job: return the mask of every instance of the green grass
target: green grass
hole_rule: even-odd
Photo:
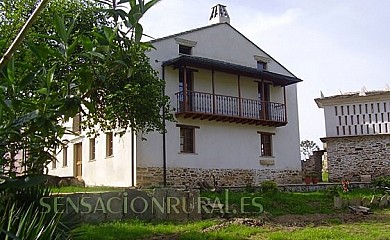
[[[229,192],[227,198],[225,193],[205,192],[207,193],[202,193],[202,197],[206,197],[212,199],[212,203],[217,197],[224,204],[228,198],[228,204],[234,206],[241,206],[242,197],[259,198],[255,201],[263,205],[264,210],[274,216],[278,216],[288,214],[301,214],[324,213],[330,213],[334,212],[333,207],[333,198],[325,197],[323,192],[290,193],[286,192],[280,192],[273,194],[252,193],[242,192]],[[249,204],[245,206],[245,212],[258,212],[258,207]]]
[[[365,188],[361,189],[351,189],[347,192],[341,192],[340,195],[343,198],[347,198],[349,199],[354,198],[371,197],[374,195],[381,196],[384,194],[384,190],[380,189],[370,189]]]
[[[329,180],[329,173],[327,171],[323,171],[322,174],[322,181],[324,182],[328,182]]]
[[[326,226],[314,227],[312,226],[300,228],[295,228],[292,230],[289,228],[279,228],[276,232],[275,229],[269,229],[272,231],[256,234],[252,239],[289,240],[296,240],[311,239],[315,240],[320,239],[337,240],[335,239],[354,240],[364,240],[368,239],[373,240],[379,240],[390,239],[390,212],[388,209],[385,213],[389,216],[387,219],[379,221],[373,221],[363,222],[344,224],[333,224],[330,226]]]
[[[207,231],[203,231],[204,229],[221,223],[221,220],[205,220],[197,222],[185,223],[174,223],[170,222],[162,223],[153,223],[134,220],[125,222],[119,222],[105,223],[98,225],[85,225],[78,229],[86,232],[84,236],[75,239],[78,240],[97,239],[95,240],[112,239],[122,240],[133,239],[140,239],[155,236],[165,236],[165,239],[196,240],[219,240],[223,239],[230,240],[253,239],[287,240],[322,239],[334,240],[338,239],[351,240],[361,240],[366,239],[379,240],[390,239],[390,210],[382,210],[376,214],[384,214],[387,218],[380,218],[380,221],[371,221],[350,223],[346,224],[336,220],[328,221],[326,226],[287,227],[278,225],[267,224],[259,227],[252,227],[234,224],[227,225]]]
[[[182,234],[198,232],[207,227],[210,227],[218,222],[215,220],[208,220],[183,224],[179,224],[171,222],[161,223],[155,223],[145,222],[137,220],[129,220],[131,221],[105,223],[98,225],[84,225],[77,229],[77,231],[85,232],[85,235],[75,239],[80,240],[86,240],[91,239],[98,240],[109,239],[122,240],[142,238],[154,236],[159,235],[169,235],[177,233],[184,233]]]

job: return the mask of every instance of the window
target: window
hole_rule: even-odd
[[[195,153],[195,128],[190,126],[181,126],[180,129],[180,152],[185,153]]]
[[[341,106],[341,115],[344,115],[344,106]]]
[[[337,106],[335,106],[335,114],[337,117],[338,113]]]
[[[52,162],[52,169],[56,169],[57,167],[57,159],[53,159]]]
[[[260,133],[260,138],[261,142],[260,144],[261,156],[273,156],[272,151],[272,134],[266,133]]]
[[[107,133],[106,134],[106,157],[112,156],[113,154],[113,133],[111,132]]]
[[[96,150],[95,141],[96,143],[95,138],[90,138],[89,143],[89,159],[90,161],[95,160],[95,154]],[[111,154],[112,156],[112,151]],[[112,141],[111,142],[112,144]],[[111,148],[112,150],[112,147]]]
[[[179,44],[179,53],[181,54],[192,55],[192,47]]]
[[[79,112],[73,119],[72,127],[72,131],[78,133],[82,132],[81,131],[81,115]]]
[[[266,62],[258,61],[257,62],[257,70],[264,71],[262,70],[267,70],[267,63]]]
[[[67,162],[68,158],[67,160],[68,156],[68,147],[66,146],[64,146],[62,152],[63,150],[63,167],[65,167],[69,164]]]
[[[347,109],[347,115],[350,115],[350,106],[348,104]]]

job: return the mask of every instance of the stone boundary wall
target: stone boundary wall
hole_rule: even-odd
[[[266,169],[262,170],[250,169],[249,170],[243,169],[212,169],[190,168],[167,168],[167,185],[171,187],[182,187],[191,188],[198,187],[198,183],[204,181],[208,182],[210,186],[214,186],[214,179],[218,186],[254,186],[259,185],[260,182],[267,180],[272,180],[278,183],[302,183],[302,178],[300,170],[282,170]],[[161,186],[163,183],[163,169],[159,167],[137,167],[137,185],[142,187]]]
[[[390,195],[386,194],[381,196],[375,195],[371,197],[364,197],[358,198],[360,197],[350,199],[341,197],[334,197],[334,205],[335,209],[340,209],[345,208],[349,206],[361,206],[370,208],[372,207],[376,207],[385,208],[390,206]]]
[[[202,218],[199,190],[182,190],[166,188],[158,188],[150,191],[130,189],[124,191],[112,192],[90,193],[57,194],[45,199],[41,199],[40,204],[44,207],[44,211],[64,212],[64,218],[71,217],[72,221],[79,221],[85,223],[98,223],[106,221],[122,220],[127,219],[155,220],[194,221]]]
[[[305,176],[317,177],[321,182],[322,180],[322,157],[324,153],[324,150],[320,150],[322,151],[313,151],[313,155],[310,156],[309,159],[308,159],[301,161],[302,175]]]
[[[350,181],[361,181],[363,175],[371,175],[372,179],[382,176],[390,176],[390,135],[368,135],[364,136],[343,137],[335,138],[328,138],[322,139],[327,145],[328,170],[329,174],[329,182],[338,182],[343,179],[347,179]]]

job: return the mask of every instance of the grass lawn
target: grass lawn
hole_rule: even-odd
[[[322,192],[298,193],[288,193],[282,192],[271,194],[240,192],[217,193],[213,192],[202,193],[202,196],[214,200],[218,198],[220,202],[224,203],[227,197],[230,206],[239,206],[242,197],[258,197],[259,201],[264,207],[265,214],[258,214],[250,216],[250,221],[261,223],[256,225],[238,222],[233,219],[208,219],[196,222],[183,223],[167,222],[149,222],[134,220],[104,223],[97,225],[83,225],[77,229],[86,234],[75,240],[97,239],[116,239],[120,240],[135,239],[176,239],[212,240],[223,239],[231,240],[248,239],[270,239],[274,240],[281,239],[358,239],[390,239],[390,210],[377,210],[374,215],[364,216],[350,214],[344,210],[333,210],[333,197],[327,196]],[[344,197],[369,196],[378,194],[378,190],[360,189],[350,190]],[[239,213],[231,217],[240,217]],[[250,212],[250,204],[246,210]],[[248,217],[242,214],[241,217]]]
[[[227,193],[218,193],[210,192],[202,193],[202,197],[213,199],[219,198],[222,203],[225,203],[227,197],[229,205],[240,206],[242,197],[249,197],[253,198],[258,197],[258,202],[262,204],[265,212],[269,213],[273,216],[278,216],[288,214],[299,214],[322,213],[330,213],[334,212],[333,207],[333,198],[324,196],[323,192],[290,193],[286,192],[280,192],[273,194],[263,194],[259,192],[254,193],[232,192],[231,191]],[[244,209],[248,212],[256,212],[257,210],[255,206],[249,205]]]
[[[87,234],[75,240],[97,239],[118,239],[116,240],[139,239],[160,236],[160,239],[201,240],[212,240],[225,239],[229,240],[252,239],[268,239],[272,240],[287,239],[295,240],[306,239],[333,239],[358,240],[369,239],[376,240],[390,239],[390,210],[384,210],[374,213],[381,216],[381,218],[368,217],[368,219],[352,223],[340,223],[335,219],[321,226],[317,226],[309,225],[301,227],[294,227],[275,224],[271,222],[267,222],[262,226],[250,226],[235,223],[227,224],[221,220],[205,220],[197,222],[183,224],[173,223],[155,223],[136,221],[106,223],[98,225],[85,225],[78,229],[83,231]]]

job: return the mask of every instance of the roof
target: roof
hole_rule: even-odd
[[[217,24],[212,24],[205,26],[189,30],[174,34],[159,38],[151,40],[150,43],[152,43],[163,40],[176,37],[182,35],[190,33],[213,27],[217,25],[226,24],[230,26],[229,24],[225,23],[215,23]]]
[[[280,63],[267,53],[258,46],[244,35],[235,28],[228,23],[224,22],[222,23],[218,23],[205,26],[189,30],[171,35],[170,35],[160,38],[155,39],[150,41],[150,43],[152,43],[167,39],[172,38],[186,34],[202,30],[206,29],[220,25],[224,25],[224,24],[230,27],[258,49],[261,51],[276,63],[278,64],[289,73],[293,76],[296,77],[296,76]]]
[[[206,69],[215,70],[228,73],[234,74],[238,74],[249,77],[254,78],[267,80],[272,82],[276,85],[286,86],[288,85],[297,83],[302,81],[301,79],[294,77],[287,76],[267,71],[262,71],[255,68],[245,66],[217,60],[201,57],[189,55],[182,55],[180,56],[163,62],[161,66],[173,66],[177,68],[183,66],[189,66]]]
[[[388,90],[381,90],[369,91],[363,90],[359,92],[351,92],[325,97],[323,97],[315,99],[316,104],[317,103],[318,107],[322,107],[325,105],[339,104],[346,103],[359,102],[363,102],[375,100],[383,100],[383,96],[384,97],[390,98],[390,91]]]

